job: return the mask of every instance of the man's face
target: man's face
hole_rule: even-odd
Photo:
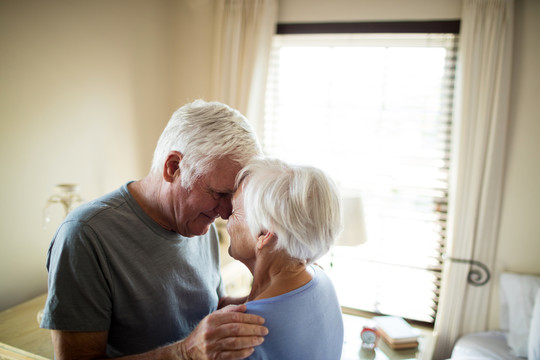
[[[233,192],[236,174],[241,170],[241,166],[234,162],[225,158],[216,161],[212,167],[200,177],[195,180],[190,190],[185,189],[181,184],[180,175],[175,179],[172,185],[172,206],[174,214],[174,230],[180,234],[186,236],[193,236],[205,234],[208,230],[210,226],[218,216],[226,219],[230,216],[232,209],[231,200]]]

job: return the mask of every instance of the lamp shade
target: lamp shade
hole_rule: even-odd
[[[360,196],[346,196],[342,198],[343,216],[343,231],[337,239],[335,245],[342,246],[354,246],[362,244],[367,241],[365,221],[362,201]]]

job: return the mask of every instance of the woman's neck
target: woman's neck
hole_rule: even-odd
[[[308,283],[313,278],[307,270],[305,262],[290,257],[282,252],[272,252],[272,253],[257,259],[253,273],[253,285],[250,293],[248,297],[248,301],[258,300],[278,296],[294,290]]]

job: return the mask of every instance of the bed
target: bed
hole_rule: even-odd
[[[500,278],[500,324],[501,330],[472,333],[464,335],[456,342],[451,356],[451,360],[521,360],[525,359],[532,360],[540,360],[540,276],[524,274],[503,273]]]

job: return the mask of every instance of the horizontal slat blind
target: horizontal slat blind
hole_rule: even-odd
[[[365,233],[343,241],[347,246],[337,246],[324,261],[331,265],[331,273],[343,306],[392,315],[433,323],[436,313],[446,231],[454,75],[457,39],[456,35],[428,34],[340,34],[336,35],[284,35],[275,37],[269,71],[263,140],[263,146],[267,155],[278,157],[288,161],[314,165],[323,168],[337,181],[346,199],[358,199],[361,211],[364,215]],[[344,215],[353,221],[344,225],[352,232],[361,220],[360,213]],[[354,245],[365,236],[367,243]]]

